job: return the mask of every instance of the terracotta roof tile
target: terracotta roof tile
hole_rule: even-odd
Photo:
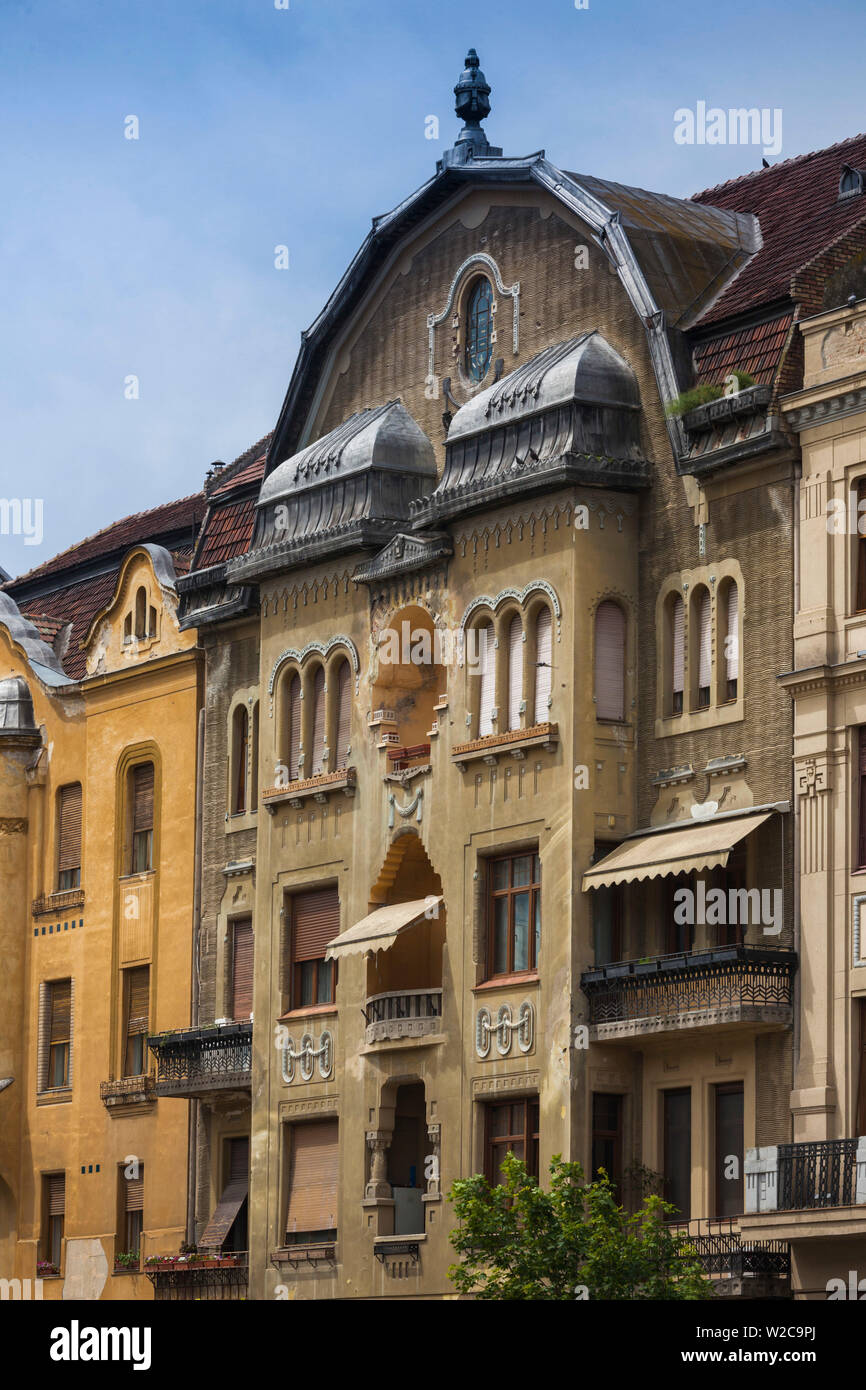
[[[727,376],[735,370],[748,372],[758,384],[769,385],[773,383],[783,348],[787,340],[794,314],[789,312],[764,323],[722,334],[710,340],[696,344],[693,350],[695,370],[695,384],[722,384]]]
[[[247,550],[252,537],[255,516],[256,498],[252,496],[223,504],[213,508],[208,519],[206,533],[196,560],[196,568],[204,568],[221,563]]]
[[[261,480],[264,474],[266,455],[266,450],[252,462],[245,465],[237,474],[217,488],[211,495],[212,499],[225,495],[250,484]]]

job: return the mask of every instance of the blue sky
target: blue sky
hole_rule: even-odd
[[[750,146],[683,146],[673,142],[674,110],[697,104],[782,108],[783,158],[832,143],[864,129],[862,0],[805,3],[597,0],[577,11],[573,1],[293,0],[282,10],[271,0],[0,0],[0,498],[43,498],[42,545],[0,533],[0,566],[15,575],[122,516],[198,490],[211,460],[231,460],[274,425],[304,328],[312,321],[369,228],[371,216],[385,211],[425,180],[457,131],[452,92],[467,47],[476,46],[493,92],[488,137],[511,155],[543,148],[561,166],[684,196],[760,165],[761,151]],[[440,117],[440,140],[424,138],[428,115]],[[276,245],[289,247],[289,270],[274,267]],[[137,115],[139,140],[124,138],[124,121]],[[137,376],[139,399],[126,399],[124,382]]]

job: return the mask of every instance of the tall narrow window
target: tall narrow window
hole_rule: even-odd
[[[856,552],[857,558],[855,607],[858,612],[866,611],[866,522],[864,522],[864,530],[861,532],[861,521],[866,515],[866,476],[858,481],[856,498],[857,504],[857,531]]]
[[[663,891],[667,900],[667,911],[665,921],[665,952],[670,955],[692,951],[694,932],[693,920],[689,922],[689,917],[694,918],[694,913],[688,911],[688,904],[695,901],[697,875],[693,872],[665,877]],[[691,899],[684,898],[682,893],[684,889],[691,893]]]
[[[620,1192],[622,1179],[622,1124],[623,1096],[618,1094],[594,1093],[592,1097],[592,1162],[591,1181],[597,1178],[599,1169],[604,1169],[613,1184],[617,1203],[621,1200]]]
[[[120,1169],[120,1187],[122,1224],[123,1228],[120,1234],[120,1250],[127,1255],[140,1255],[143,1224],[144,1178],[143,1165],[136,1161],[134,1168],[135,1176],[127,1177],[125,1166]]]
[[[290,995],[292,1009],[334,1002],[335,993],[335,963],[324,959],[327,945],[340,933],[338,890],[334,887],[319,891],[294,894],[290,901],[292,978]]]
[[[246,793],[247,785],[249,718],[247,709],[239,704],[233,713],[232,764],[232,814],[243,814],[247,807]]]
[[[685,614],[684,599],[678,594],[674,599],[671,610],[671,687],[672,691],[671,714],[676,715],[683,713],[685,630],[684,622]]]
[[[222,1249],[243,1250],[247,1248],[247,1223],[249,1180],[249,1135],[228,1139],[224,1152],[224,1183],[221,1194],[208,1223],[198,1241],[199,1249],[215,1251]]]
[[[257,811],[258,795],[259,732],[259,702],[257,699],[253,704],[252,723],[252,739],[250,777],[251,782],[250,803],[249,809],[253,812]]]
[[[508,1153],[523,1161],[530,1176],[539,1177],[540,1106],[536,1098],[487,1104],[485,1108],[485,1161],[486,1175],[491,1185],[500,1183],[502,1163]]]
[[[144,1075],[147,1069],[147,1052],[146,1041],[148,1032],[150,981],[150,967],[144,966],[124,970],[125,1002],[125,1039],[123,1075],[127,1077]]]
[[[338,1137],[338,1120],[329,1120],[295,1124],[290,1127],[290,1168],[286,1224],[286,1244],[324,1243],[335,1240],[337,1231]]]
[[[860,726],[858,730],[857,748],[858,766],[858,826],[857,867],[866,869],[866,726]]]
[[[324,668],[319,666],[316,670],[313,682],[312,748],[311,776],[319,776],[325,769],[324,763],[325,743],[325,677]]]
[[[528,853],[489,860],[488,866],[488,916],[489,930],[488,973],[490,977],[506,974],[532,971],[537,968],[540,942],[541,902],[540,860],[538,854]]]
[[[300,677],[295,673],[289,682],[288,699],[288,774],[291,783],[299,779],[299,768],[301,737],[301,714],[302,706]]]
[[[599,966],[623,960],[622,929],[623,885],[617,884],[602,886],[592,892],[592,913],[594,942],[595,964]]]
[[[524,662],[523,657],[523,629],[520,615],[515,615],[510,623],[508,636],[509,656],[508,683],[508,731],[518,730],[521,726],[521,712]]]
[[[48,1049],[46,1083],[48,1089],[64,1089],[70,1085],[71,1019],[71,979],[50,982],[47,987],[47,1017]]]
[[[135,636],[139,639],[147,638],[147,597],[144,587],[139,587],[136,594],[135,607]]]
[[[82,785],[77,783],[60,788],[58,802],[58,891],[67,891],[80,887],[81,878]]]
[[[689,1220],[691,1213],[691,1092],[688,1088],[663,1092],[663,1157],[664,1199],[672,1204],[678,1210],[675,1219]]]
[[[700,709],[708,707],[710,703],[711,671],[711,603],[709,591],[703,588],[697,597],[696,608],[698,626],[697,637],[698,648],[697,652],[698,668],[697,691],[697,707]]]
[[[132,828],[130,872],[135,873],[151,871],[153,864],[154,777],[154,767],[152,763],[143,763],[133,767],[131,777],[131,805]]]
[[[552,683],[552,620],[549,608],[543,606],[537,613],[535,631],[536,665],[534,703],[534,724],[540,724],[548,721]]]
[[[337,731],[335,753],[335,767],[340,768],[347,768],[350,754],[351,714],[351,673],[348,661],[343,661],[339,666],[337,678]]]
[[[619,605],[612,601],[605,601],[597,607],[595,625],[595,685],[596,717],[601,720],[623,721],[625,714],[625,615]]]
[[[484,737],[493,734],[493,712],[495,705],[495,662],[494,629],[492,623],[487,623],[478,630],[478,664],[477,671],[479,682],[479,714],[478,737]]]
[[[717,1218],[729,1218],[740,1215],[743,1211],[744,1115],[744,1092],[742,1082],[715,1086],[715,1182],[716,1214]]]
[[[466,373],[473,381],[481,381],[486,374],[492,354],[493,305],[493,291],[489,281],[483,277],[478,279],[470,290],[467,303],[465,356],[464,361]]]
[[[732,581],[726,586],[726,624],[724,646],[724,653],[726,677],[725,698],[729,700],[737,699],[739,672],[739,630],[738,626],[739,598],[737,585]]]
[[[43,1243],[43,1257],[59,1273],[61,1268],[62,1250],[65,1222],[65,1173],[47,1174],[43,1179],[43,1197],[45,1217],[45,1233]]]
[[[856,1000],[857,1008],[857,1014],[856,1018],[859,1026],[855,1034],[858,1045],[858,1081],[856,1123],[855,1136],[860,1137],[866,1136],[866,998],[861,997]]]
[[[253,1013],[253,979],[254,941],[251,917],[235,920],[232,929],[232,982],[231,1015],[236,1022],[247,1022]]]

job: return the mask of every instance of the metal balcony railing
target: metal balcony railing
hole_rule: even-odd
[[[790,1277],[790,1245],[786,1240],[753,1241],[748,1239],[744,1241],[734,1221],[700,1219],[681,1223],[671,1223],[670,1230],[688,1239],[708,1277],[717,1278],[777,1277],[781,1280]]]
[[[778,1208],[788,1210],[848,1206],[855,1203],[857,1192],[857,1157],[858,1141],[855,1137],[831,1140],[784,1144],[778,1146],[779,1168],[779,1187]]]
[[[366,1040],[368,1044],[381,1040],[429,1035],[438,1032],[441,1026],[442,1004],[442,989],[432,989],[388,992],[369,997],[364,1010],[367,1023]]]
[[[156,1095],[161,1096],[199,1096],[222,1090],[248,1089],[251,1084],[252,1022],[244,1022],[171,1032],[148,1037],[148,1046],[157,1062]]]

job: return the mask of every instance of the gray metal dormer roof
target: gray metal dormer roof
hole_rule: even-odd
[[[400,401],[395,401],[356,413],[320,439],[280,463],[264,481],[258,501],[255,531],[249,552],[228,563],[229,577],[236,580],[258,577],[339,552],[381,548],[408,520],[410,502],[431,492],[436,480],[435,453],[431,442]]]
[[[0,591],[0,622],[7,630],[11,638],[23,651],[33,671],[46,686],[67,686],[73,683],[63,670],[53,649],[45,643],[35,625],[21,613],[16,603],[8,593]]]
[[[0,738],[12,735],[37,735],[32,698],[26,682],[22,677],[10,677],[0,681]]]

